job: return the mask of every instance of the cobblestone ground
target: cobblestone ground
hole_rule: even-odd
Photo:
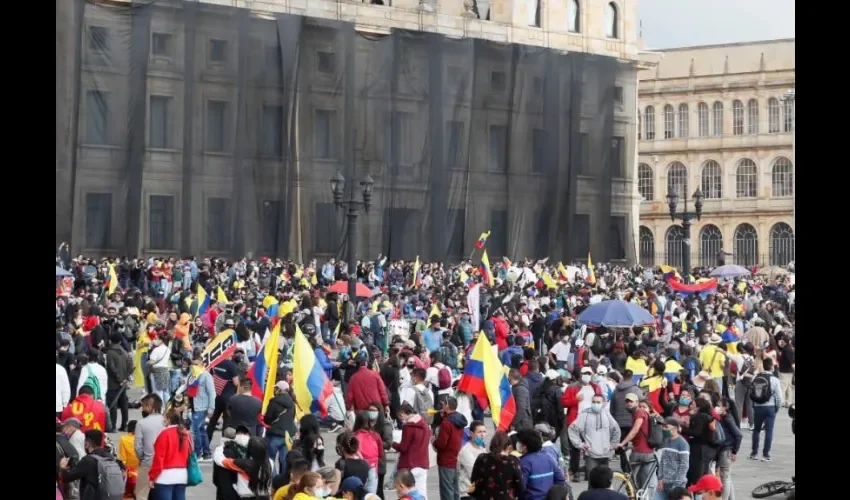
[[[795,473],[795,437],[791,431],[791,426],[787,411],[783,409],[777,418],[771,455],[774,461],[770,462],[754,461],[747,459],[751,446],[752,433],[745,429],[740,453],[732,471],[735,500],[748,499],[752,498],[750,494],[755,487],[765,482],[773,480],[789,480]],[[200,463],[205,479],[200,486],[187,489],[187,500],[215,500],[215,488],[212,484],[212,463]],[[427,497],[432,500],[439,500],[438,474],[434,466],[428,474]],[[337,459],[334,449],[336,434],[324,433],[326,445],[326,463],[331,466]],[[587,489],[587,482],[571,483],[575,496]],[[396,500],[396,492],[386,491],[385,500]],[[142,414],[137,410],[131,410],[130,419],[140,419]],[[131,394],[131,399],[140,397],[141,392],[135,389]],[[220,433],[216,432],[213,443],[214,446],[218,444]],[[488,420],[488,426],[492,431],[492,422]]]

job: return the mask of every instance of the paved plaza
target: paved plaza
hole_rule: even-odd
[[[747,457],[751,448],[751,432],[743,429],[743,440],[740,452],[732,470],[735,495],[736,500],[751,498],[750,492],[758,485],[771,480],[789,480],[795,473],[795,437],[792,433],[790,419],[787,414],[787,410],[782,410],[777,418],[772,449],[773,462],[751,461]],[[204,481],[201,485],[187,489],[187,500],[215,500],[215,488],[212,484],[212,463],[200,463],[204,476]],[[325,459],[327,465],[333,465],[338,458],[335,452],[336,434],[324,432],[323,436],[326,444]],[[429,471],[427,497],[432,500],[439,500],[438,476],[436,466]],[[576,496],[587,488],[587,481],[579,483],[570,483]],[[386,491],[385,500],[396,500],[395,491]],[[131,419],[141,419],[139,410],[131,410],[130,415]],[[137,389],[130,392],[133,398],[139,398],[142,392]],[[213,445],[218,445],[220,433],[216,432]],[[488,428],[492,432],[492,422],[488,420]]]

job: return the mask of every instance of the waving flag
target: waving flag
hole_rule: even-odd
[[[487,232],[481,234],[476,242],[475,247],[478,249],[483,249],[486,243],[486,241],[489,236],[491,232],[487,230]]]
[[[192,365],[191,367],[189,376],[187,380],[187,386],[186,393],[188,397],[193,398],[197,396],[199,392],[199,383],[201,374],[205,371],[204,368],[196,365]]]
[[[236,350],[237,344],[235,332],[233,329],[226,329],[216,336],[206,347],[201,354],[206,368],[210,369],[214,367],[229,356]]]
[[[559,262],[557,268],[559,281],[570,281],[569,276],[567,269],[563,266],[563,264]]]
[[[113,264],[109,263],[108,266],[108,270],[109,280],[107,285],[108,291],[109,296],[114,293],[118,286],[118,280]]]
[[[481,234],[478,239],[475,243],[474,247],[470,256],[470,260],[473,265],[478,265],[481,261],[487,240],[490,235],[490,230]]]
[[[486,250],[482,253],[481,262],[479,266],[479,270],[484,278],[485,282],[491,287],[495,286],[494,285],[494,280],[490,266],[489,259]]]
[[[325,372],[319,364],[313,351],[308,341],[297,325],[292,356],[293,362],[292,372],[293,378],[292,386],[295,394],[296,403],[302,411],[311,413],[320,412],[322,416],[327,416],[328,409],[326,403],[327,398],[333,395],[333,387]]]
[[[542,280],[548,289],[556,289],[557,287],[556,283],[549,273],[545,270],[541,275]]]
[[[421,279],[419,271],[420,271],[420,262],[418,254],[414,263],[413,272],[413,287],[419,287],[421,284]]]
[[[205,290],[199,283],[197,287],[196,297],[192,303],[189,311],[193,318],[200,316],[208,310],[209,306],[209,299]]]
[[[587,281],[591,283],[591,284],[595,284],[596,283],[596,279],[594,269],[594,267],[592,263],[590,251],[588,254],[587,262],[588,276]]]
[[[247,378],[253,381],[252,394],[263,402],[262,412],[265,413],[269,403],[274,394],[274,386],[276,381],[279,353],[280,323],[278,323],[265,342],[263,346],[262,353],[256,357],[255,361],[251,365],[247,373]]]
[[[225,293],[221,287],[217,285],[216,290],[216,301],[221,304],[228,304],[229,302]]]
[[[497,357],[485,335],[480,334],[468,361],[465,363],[464,372],[458,384],[458,390],[476,396],[482,408],[490,407],[493,420],[499,430],[505,431],[510,427],[516,412],[515,402],[505,368]]]
[[[717,279],[714,278],[706,282],[695,284],[685,284],[675,277],[668,277],[666,281],[672,290],[677,293],[684,295],[687,295],[696,293],[703,297],[709,294],[716,293],[718,283]]]

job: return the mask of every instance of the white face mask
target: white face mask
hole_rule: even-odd
[[[250,439],[249,435],[240,434],[235,436],[234,441],[236,444],[242,447],[247,447]]]

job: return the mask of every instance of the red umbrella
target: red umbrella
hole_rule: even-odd
[[[336,292],[342,294],[348,294],[348,281],[338,281],[331,285],[328,289],[329,292]],[[358,281],[356,284],[356,296],[359,297],[369,298],[373,295],[372,291],[368,287]]]

